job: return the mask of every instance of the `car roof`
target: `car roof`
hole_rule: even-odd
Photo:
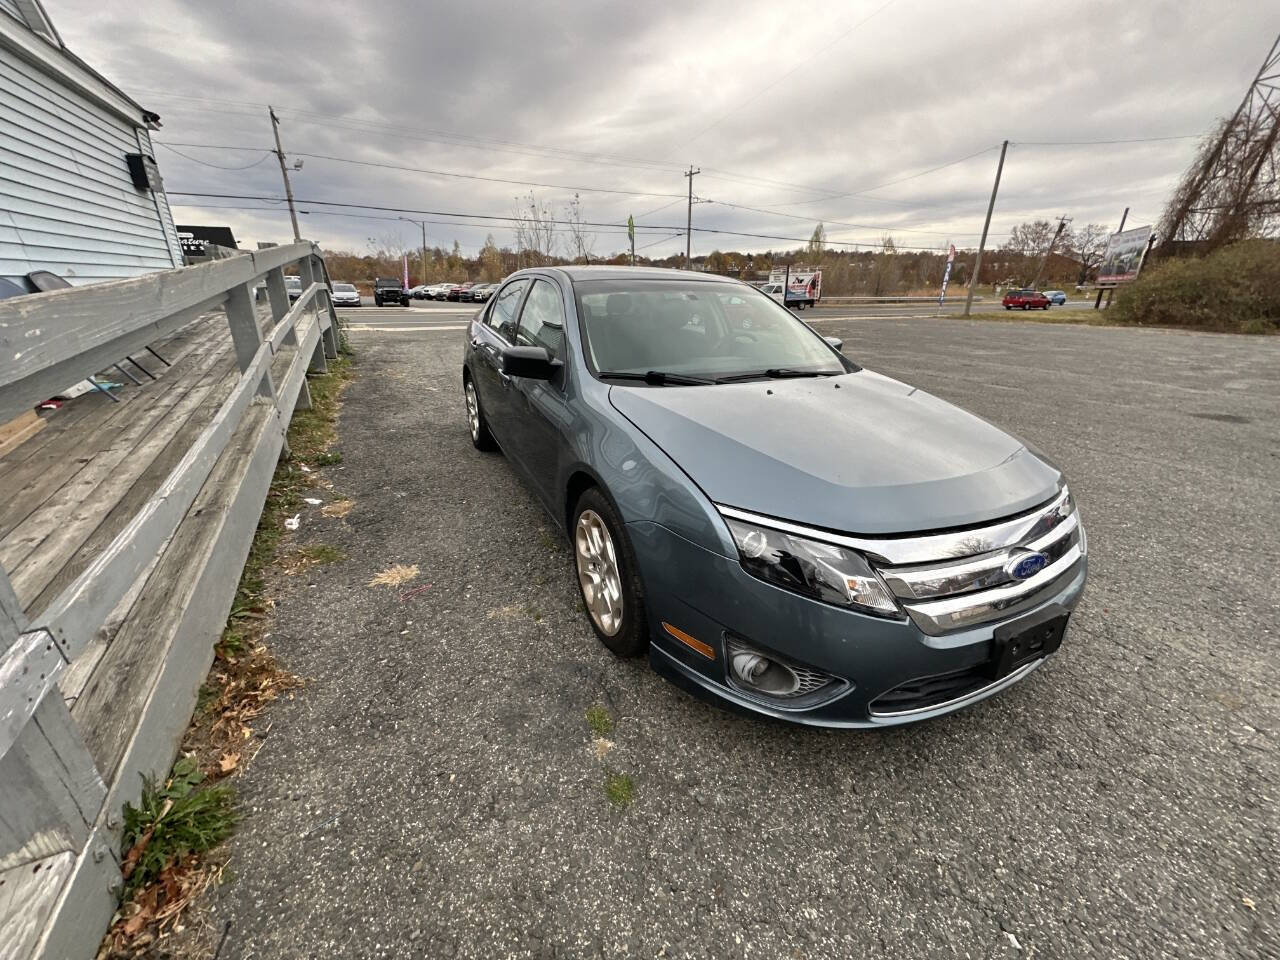
[[[530,268],[528,272],[535,273],[539,270],[559,272],[573,282],[599,280],[616,280],[625,279],[648,280],[678,280],[702,282],[741,283],[737,279],[716,274],[706,274],[693,271],[663,268],[604,265],[594,266],[568,265],[548,268]]]

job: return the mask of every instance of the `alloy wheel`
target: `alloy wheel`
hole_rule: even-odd
[[[470,430],[473,441],[478,440],[480,431],[480,416],[478,400],[473,383],[469,379],[465,386],[465,397]]]
[[[575,558],[582,593],[592,619],[599,630],[607,636],[615,636],[623,625],[623,593],[615,545],[607,527],[599,514],[588,508],[579,515],[575,531]]]

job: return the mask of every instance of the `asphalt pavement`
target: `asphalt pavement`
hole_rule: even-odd
[[[1280,554],[1273,528],[1280,513],[1280,339],[1024,323],[883,318],[823,324],[859,362],[961,404],[1035,444],[1066,470],[1090,534],[1091,583],[1061,652],[1025,682],[958,715],[882,734],[820,731],[743,718],[693,699],[637,662],[616,660],[594,639],[580,605],[569,550],[501,455],[478,454],[469,442],[459,388],[462,332],[442,328],[380,333],[368,308],[350,313],[359,376],[347,392],[329,498],[355,502],[345,518],[306,508],[289,546],[332,544],[346,560],[274,577],[273,650],[311,685],[272,707],[270,737],[239,782],[244,820],[231,844],[233,880],[219,889],[210,929],[227,935],[219,957],[730,958],[1276,958],[1280,701],[1275,678],[1280,628]],[[395,563],[418,566],[418,576],[396,588],[366,584]],[[596,743],[585,714],[599,704],[614,718],[605,743]],[[633,801],[618,807],[605,793],[609,774],[631,778]]]

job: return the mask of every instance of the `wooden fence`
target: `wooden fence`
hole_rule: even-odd
[[[28,619],[4,570],[0,569],[0,958],[92,958],[118,902],[122,807],[138,800],[143,774],[164,776],[176,754],[212,658],[212,647],[227,616],[293,411],[310,403],[305,376],[336,355],[338,330],[321,258],[311,243],[296,243],[148,276],[0,301],[0,423],[193,323],[228,324],[240,378],[154,493],[77,577],[37,613]],[[101,640],[108,617],[165,554],[174,553],[175,576],[147,613],[145,655],[120,671],[122,695],[110,705],[111,751],[101,749],[102,730],[86,728],[68,708],[58,684],[83,652]],[[302,295],[290,305],[284,278],[286,269],[302,277]],[[263,283],[271,314],[265,333],[255,300]],[[184,532],[194,516],[199,516],[199,536]]]

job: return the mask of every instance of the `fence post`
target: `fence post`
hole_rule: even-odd
[[[323,296],[327,323],[321,323],[322,342],[325,356],[331,359],[338,357],[337,323],[336,314],[326,287],[320,296]],[[309,254],[298,262],[301,275],[304,279],[304,285],[313,282],[327,282],[326,269],[323,262]],[[317,320],[320,321],[318,306],[317,311]]]
[[[0,566],[0,656],[16,642],[18,636],[26,629],[27,621],[22,609],[5,571]]]
[[[252,284],[236,285],[229,290],[226,305],[226,312],[239,367],[242,372],[248,369],[262,344],[263,339],[253,299]],[[269,400],[277,409],[277,426],[283,434],[287,434],[287,426],[279,417],[275,390],[270,371],[266,370],[257,388],[258,395]],[[286,440],[281,451],[281,459],[286,459],[291,455]]]

